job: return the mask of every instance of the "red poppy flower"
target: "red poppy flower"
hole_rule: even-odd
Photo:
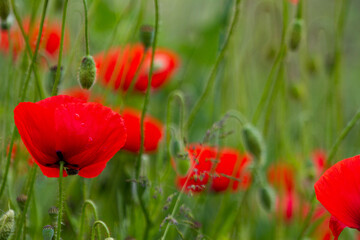
[[[123,149],[133,152],[137,153],[140,149],[141,136],[140,135],[140,128],[141,114],[138,110],[127,108],[122,111],[122,114],[124,121],[127,133],[127,137],[126,142]],[[162,130],[163,128],[161,123],[156,119],[148,115],[144,120],[144,148],[145,152],[151,152],[156,150],[160,141],[162,137]]]
[[[136,45],[127,46],[123,48],[118,47],[109,50],[105,57],[105,53],[100,53],[94,57],[98,71],[98,77],[104,85],[110,85],[114,90],[118,90],[120,88],[125,91],[130,87],[132,81],[136,74],[137,70],[140,66],[141,60],[144,53],[144,47],[140,44],[134,44]],[[173,75],[174,71],[178,68],[179,62],[178,58],[175,54],[168,50],[160,48],[155,50],[154,63],[154,70],[151,85],[154,90],[162,86]],[[147,51],[145,58],[140,70],[133,89],[144,92],[147,88],[148,82],[148,72],[150,67],[151,57],[151,51]]]
[[[289,1],[295,5],[297,5],[299,1],[300,0],[291,0]]]
[[[203,191],[210,180],[211,182],[211,190],[218,192],[225,191],[230,188],[235,191],[241,188],[243,189],[249,186],[251,179],[250,173],[245,170],[250,162],[250,157],[247,155],[240,155],[236,150],[228,148],[224,148],[219,151],[215,148],[207,146],[193,145],[188,148],[188,152],[191,163],[191,166],[188,172],[185,176],[178,176],[176,181],[180,189],[182,188],[186,182],[186,191],[199,192]],[[231,180],[228,176],[241,179],[241,182],[235,180]],[[187,182],[185,181],[189,178]]]
[[[9,53],[9,49],[11,46],[12,50],[12,53],[15,59],[18,54],[23,48],[24,47],[24,43],[20,31],[19,31],[12,28],[8,30],[0,30],[0,52],[7,54]],[[9,35],[10,33],[10,37]]]
[[[319,178],[323,172],[326,167],[325,165],[326,163],[326,153],[322,150],[317,150],[313,152],[312,157],[314,165],[315,165],[316,173],[317,178]]]
[[[30,154],[45,176],[50,177],[59,177],[59,162],[64,160],[66,171],[64,174],[78,174],[83,177],[90,178],[95,177],[101,173],[105,167],[107,163],[120,148],[125,144],[126,136],[125,128],[122,117],[110,109],[97,103],[87,103],[79,99],[64,95],[61,95],[45,99],[36,103],[26,102],[20,103],[14,110],[14,118],[21,137]]]
[[[359,186],[360,182],[360,155],[343,160],[334,165],[325,172],[315,184],[315,190],[316,196],[320,203],[329,211],[332,216],[329,226],[336,240],[344,228],[347,227],[354,228],[360,230],[360,190]]]
[[[298,209],[298,197],[295,191],[294,175],[294,171],[291,165],[283,163],[278,163],[278,164],[270,166],[268,173],[268,179],[269,183],[273,185],[278,192],[276,202],[276,211],[280,218],[285,220],[285,222],[289,222],[293,219],[295,210]]]

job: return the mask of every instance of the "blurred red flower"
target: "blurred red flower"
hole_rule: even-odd
[[[294,171],[291,165],[284,163],[277,163],[277,164],[270,166],[268,170],[268,180],[271,185],[273,185],[277,192],[276,207],[276,211],[279,216],[287,222],[289,222],[293,219],[295,210],[298,208],[298,197],[295,191],[295,186]]]
[[[330,213],[332,215],[329,226],[336,240],[337,240],[340,234],[345,227],[354,228],[360,230],[360,209],[359,205],[360,199],[360,190],[359,186],[360,180],[360,155],[340,161],[329,168],[320,178],[315,184],[315,192],[318,200]]]
[[[219,192],[225,191],[230,188],[234,191],[239,189],[243,189],[248,187],[251,181],[250,172],[246,171],[247,166],[250,164],[250,158],[248,154],[240,155],[236,150],[229,148],[225,148],[218,150],[213,147],[198,144],[196,145],[190,145],[187,149],[191,164],[190,168],[185,176],[181,176],[178,174],[176,181],[180,189],[186,184],[185,191],[199,192],[203,191],[208,183],[212,191]],[[229,178],[236,178],[240,180],[240,182],[235,180]]]
[[[101,52],[94,57],[98,71],[98,77],[104,85],[110,85],[114,90],[118,90],[120,88],[125,91],[130,87],[132,81],[135,76],[137,71],[140,66],[144,51],[144,47],[140,44],[133,45],[129,45],[123,48],[118,47],[110,49],[107,53]],[[153,76],[151,84],[153,90],[160,87],[168,81],[178,67],[179,63],[179,60],[176,54],[166,49],[159,48],[155,51]],[[134,86],[134,89],[142,92],[146,91],[148,83],[148,72],[150,67],[151,57],[151,51],[147,51],[142,65],[139,71],[138,77]]]
[[[315,165],[316,172],[316,176],[318,179],[326,168],[326,154],[323,150],[317,149],[319,150],[315,150],[312,154],[312,158],[314,166]]]
[[[51,59],[55,59],[57,56],[60,48],[61,32],[61,23],[53,20],[46,19],[44,23],[42,35],[39,49],[40,53]],[[16,26],[8,30],[1,30],[0,41],[0,51],[8,53],[10,46],[12,46],[13,53],[15,57],[25,48],[25,45],[20,29]],[[28,36],[30,47],[34,50],[36,46],[36,43],[40,28],[40,22],[38,19],[30,28],[30,19],[26,18],[23,22],[23,26],[25,31]],[[69,34],[66,29],[64,37],[64,50],[68,49],[69,41]],[[9,33],[10,35],[10,42],[9,44]]]
[[[127,137],[126,142],[123,149],[133,152],[137,153],[140,149],[141,136],[140,135],[140,128],[141,112],[135,109],[127,108],[122,111],[122,117],[123,117],[127,133]],[[162,137],[162,131],[163,127],[161,123],[156,119],[148,115],[144,118],[144,152],[151,152],[156,150],[160,141]]]
[[[59,162],[64,160],[65,166],[64,177],[68,174],[78,174],[83,177],[90,178],[98,176],[103,170],[107,163],[120,148],[125,144],[126,138],[126,133],[123,120],[120,115],[108,108],[96,103],[87,103],[77,98],[70,97],[65,95],[60,95],[42,100],[36,103],[26,102],[20,103],[14,110],[14,117],[16,126],[25,145],[44,175],[48,177],[59,177]]]

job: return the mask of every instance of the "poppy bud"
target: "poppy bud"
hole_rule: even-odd
[[[0,0],[0,17],[2,21],[6,21],[7,18],[10,12],[10,9],[9,0]]]
[[[51,225],[47,225],[43,227],[42,236],[43,234],[43,239],[46,240],[52,240],[52,239],[54,235],[54,229]]]
[[[16,200],[21,210],[23,211],[23,210],[25,206],[25,204],[28,198],[26,195],[23,194],[19,195],[16,199]]]
[[[262,186],[259,191],[259,195],[260,205],[268,212],[269,212],[273,209],[275,200],[275,194],[273,189],[269,186]]]
[[[265,150],[263,139],[261,134],[255,127],[248,123],[243,128],[242,133],[246,149],[259,161],[262,159],[262,155],[264,152],[264,148]]]
[[[154,28],[152,26],[148,25],[143,25],[140,30],[140,39],[145,48],[146,49],[147,49],[152,46],[152,44],[154,40]]]
[[[96,78],[96,68],[94,60],[92,56],[88,55],[89,56],[84,56],[81,62],[80,68],[79,71],[79,81],[82,88],[86,89],[90,89],[94,83]]]
[[[9,210],[1,216],[0,221],[0,240],[8,240],[9,236],[10,236],[14,229],[15,223],[15,215],[14,211],[10,209],[11,210]]]
[[[293,23],[292,30],[290,38],[290,44],[289,42],[290,48],[290,49],[294,51],[297,50],[298,47],[300,43],[301,38],[301,34],[303,22],[301,19],[295,19],[295,21]]]
[[[59,210],[57,207],[51,207],[48,211],[48,213],[53,223],[56,223],[58,218]]]
[[[50,93],[52,93],[53,87],[55,82],[57,69],[58,67],[55,65],[50,68],[47,77],[47,91]],[[60,72],[60,77],[58,85],[59,86],[62,80],[63,76],[63,68],[61,65]],[[58,89],[57,90],[58,92]]]

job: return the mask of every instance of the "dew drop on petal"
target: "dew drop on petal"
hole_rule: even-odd
[[[80,125],[83,127],[85,127],[85,123],[83,121]]]
[[[93,142],[93,138],[91,137],[89,137],[88,140],[89,144],[91,142]]]
[[[75,119],[78,120],[80,119],[80,115],[76,113],[75,114]]]

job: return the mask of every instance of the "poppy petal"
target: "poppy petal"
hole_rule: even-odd
[[[85,178],[92,178],[97,176],[105,169],[106,165],[106,163],[102,162],[99,163],[90,165],[84,168],[80,169],[78,175]]]
[[[344,224],[349,227],[359,229],[360,227],[360,187],[360,177],[359,173],[360,169],[360,155],[343,160],[337,163],[327,170],[315,184],[315,192],[318,200],[333,216]]]
[[[336,240],[337,240],[339,236],[345,227],[347,227],[346,225],[339,221],[336,217],[332,216],[331,217],[329,223],[329,227],[331,230],[335,238],[333,239]]]

